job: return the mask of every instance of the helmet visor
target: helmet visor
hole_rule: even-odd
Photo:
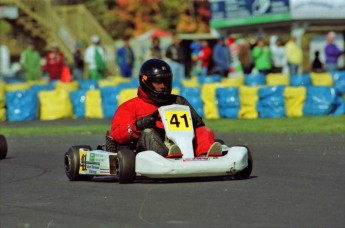
[[[172,79],[171,75],[166,75],[162,76],[163,75],[154,77],[149,77],[146,83],[147,86],[152,90],[159,93],[170,93],[172,88]]]

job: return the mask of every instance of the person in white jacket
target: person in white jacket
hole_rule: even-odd
[[[100,39],[97,35],[95,35],[91,37],[91,45],[87,47],[84,58],[85,62],[88,66],[89,72],[89,78],[92,79],[97,80],[101,79],[105,77],[106,68],[105,63],[105,52],[103,48],[100,45],[101,40]]]
[[[278,37],[276,36],[272,36],[270,42],[270,46],[272,55],[271,57],[273,66],[272,69],[272,73],[282,73],[285,68],[287,68],[287,57],[285,47],[282,40]]]

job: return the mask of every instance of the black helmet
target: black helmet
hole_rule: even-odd
[[[146,61],[145,61],[141,67],[139,74],[139,81],[140,85],[145,93],[149,96],[149,98],[159,103],[163,103],[169,100],[171,94],[172,88],[172,83],[173,75],[170,67],[165,61],[158,59],[151,59]],[[162,91],[157,91],[152,87],[152,82],[162,82],[167,86],[166,90]]]

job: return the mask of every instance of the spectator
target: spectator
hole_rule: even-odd
[[[320,61],[319,54],[320,54],[319,51],[315,51],[315,57],[312,63],[312,71],[315,72],[322,72],[324,71],[322,62]]]
[[[287,58],[286,54],[285,47],[282,40],[278,37],[272,36],[271,39],[271,49],[272,57],[271,55],[272,67],[272,73],[282,73],[284,68],[287,66]]]
[[[84,58],[85,62],[88,66],[90,79],[94,79],[97,80],[101,79],[105,77],[106,69],[105,60],[106,60],[105,56],[105,52],[103,48],[100,46],[101,40],[97,35],[95,35],[91,37],[91,45],[88,46],[85,52],[85,56]]]
[[[336,34],[333,32],[329,32],[326,38],[328,43],[325,48],[326,60],[326,70],[329,72],[337,71],[338,69],[338,59],[341,55],[345,53],[345,51],[340,50],[334,43],[335,38]]]
[[[210,63],[212,56],[212,51],[210,47],[209,46],[208,42],[206,40],[202,40],[201,42],[202,48],[199,53],[197,60],[200,60],[201,62],[201,75],[202,77],[206,77],[208,75],[208,71],[210,64]]]
[[[36,49],[34,44],[32,40],[28,40],[27,42],[27,46],[26,47],[21,54],[20,61],[22,67],[24,71],[24,77],[26,81],[34,80],[38,80],[41,79],[42,75],[42,70],[40,60],[41,62],[41,57],[39,53]]]
[[[50,50],[46,53],[46,63],[43,68],[46,72],[48,72],[50,80],[60,80],[62,75],[62,71],[64,66],[64,57],[63,55],[58,48],[57,44],[52,42]]]
[[[121,77],[122,76],[126,78],[131,78],[134,65],[134,62],[135,58],[134,53],[130,45],[130,39],[131,38],[127,37],[122,41],[124,41],[124,45],[117,51],[116,56],[116,62],[120,68]]]
[[[73,55],[74,59],[74,65],[72,69],[72,73],[74,81],[75,80],[79,80],[83,79],[84,69],[84,61],[82,56],[82,52],[83,44],[81,41],[77,41],[75,47],[75,51]]]
[[[246,40],[242,40],[239,42],[238,49],[238,58],[241,64],[242,69],[244,74],[249,74],[252,72],[253,66],[251,51],[250,43]]]
[[[222,35],[218,41],[218,43],[214,46],[212,55],[215,66],[214,67],[213,73],[219,74],[220,75],[227,78],[230,68],[231,57],[230,50],[226,43],[226,37]]]
[[[10,52],[7,46],[1,44],[0,47],[0,79],[11,74],[10,69]]]
[[[156,59],[162,59],[162,51],[160,47],[160,41],[159,37],[154,37],[152,40],[152,44],[148,51],[147,59],[155,58]]]
[[[195,40],[190,45],[191,54],[192,64],[192,74],[195,76],[200,74],[201,72],[201,60],[198,60],[198,57],[200,50],[201,52],[202,46],[200,42],[201,41]]]
[[[299,69],[302,64],[303,58],[302,50],[301,49],[296,43],[296,37],[294,36],[292,36],[290,40],[290,41],[287,42],[285,46],[286,50],[287,60],[288,61],[289,71],[290,75],[295,75],[299,73]]]
[[[166,57],[171,60],[170,66],[175,79],[179,81],[183,78],[185,78],[185,67],[184,63],[186,60],[186,56],[185,49],[184,51],[182,44],[181,46],[181,41],[178,35],[179,34],[173,34],[173,44],[170,45],[167,49],[166,53]]]
[[[271,71],[272,66],[271,61],[271,51],[267,44],[267,43],[263,37],[259,37],[257,41],[257,45],[254,48],[252,52],[252,55],[254,59],[255,67],[260,73],[267,74]]]

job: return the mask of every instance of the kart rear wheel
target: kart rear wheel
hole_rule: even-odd
[[[7,150],[8,150],[6,138],[2,135],[0,135],[0,160],[4,159],[5,158],[7,154]]]
[[[253,165],[253,161],[251,153],[248,147],[246,147],[248,152],[248,166],[246,168],[239,172],[234,175],[234,178],[239,180],[244,179],[248,179],[250,176],[252,171]]]
[[[64,159],[64,166],[66,175],[69,179],[71,181],[87,181],[92,179],[94,177],[91,175],[79,175],[80,164],[79,149],[83,148],[87,150],[92,150],[91,146],[85,145],[79,145],[75,146],[71,146],[65,154]]]
[[[120,184],[127,183],[132,183],[134,180],[136,175],[135,170],[135,154],[130,150],[119,150],[117,154],[117,172],[118,180]]]

